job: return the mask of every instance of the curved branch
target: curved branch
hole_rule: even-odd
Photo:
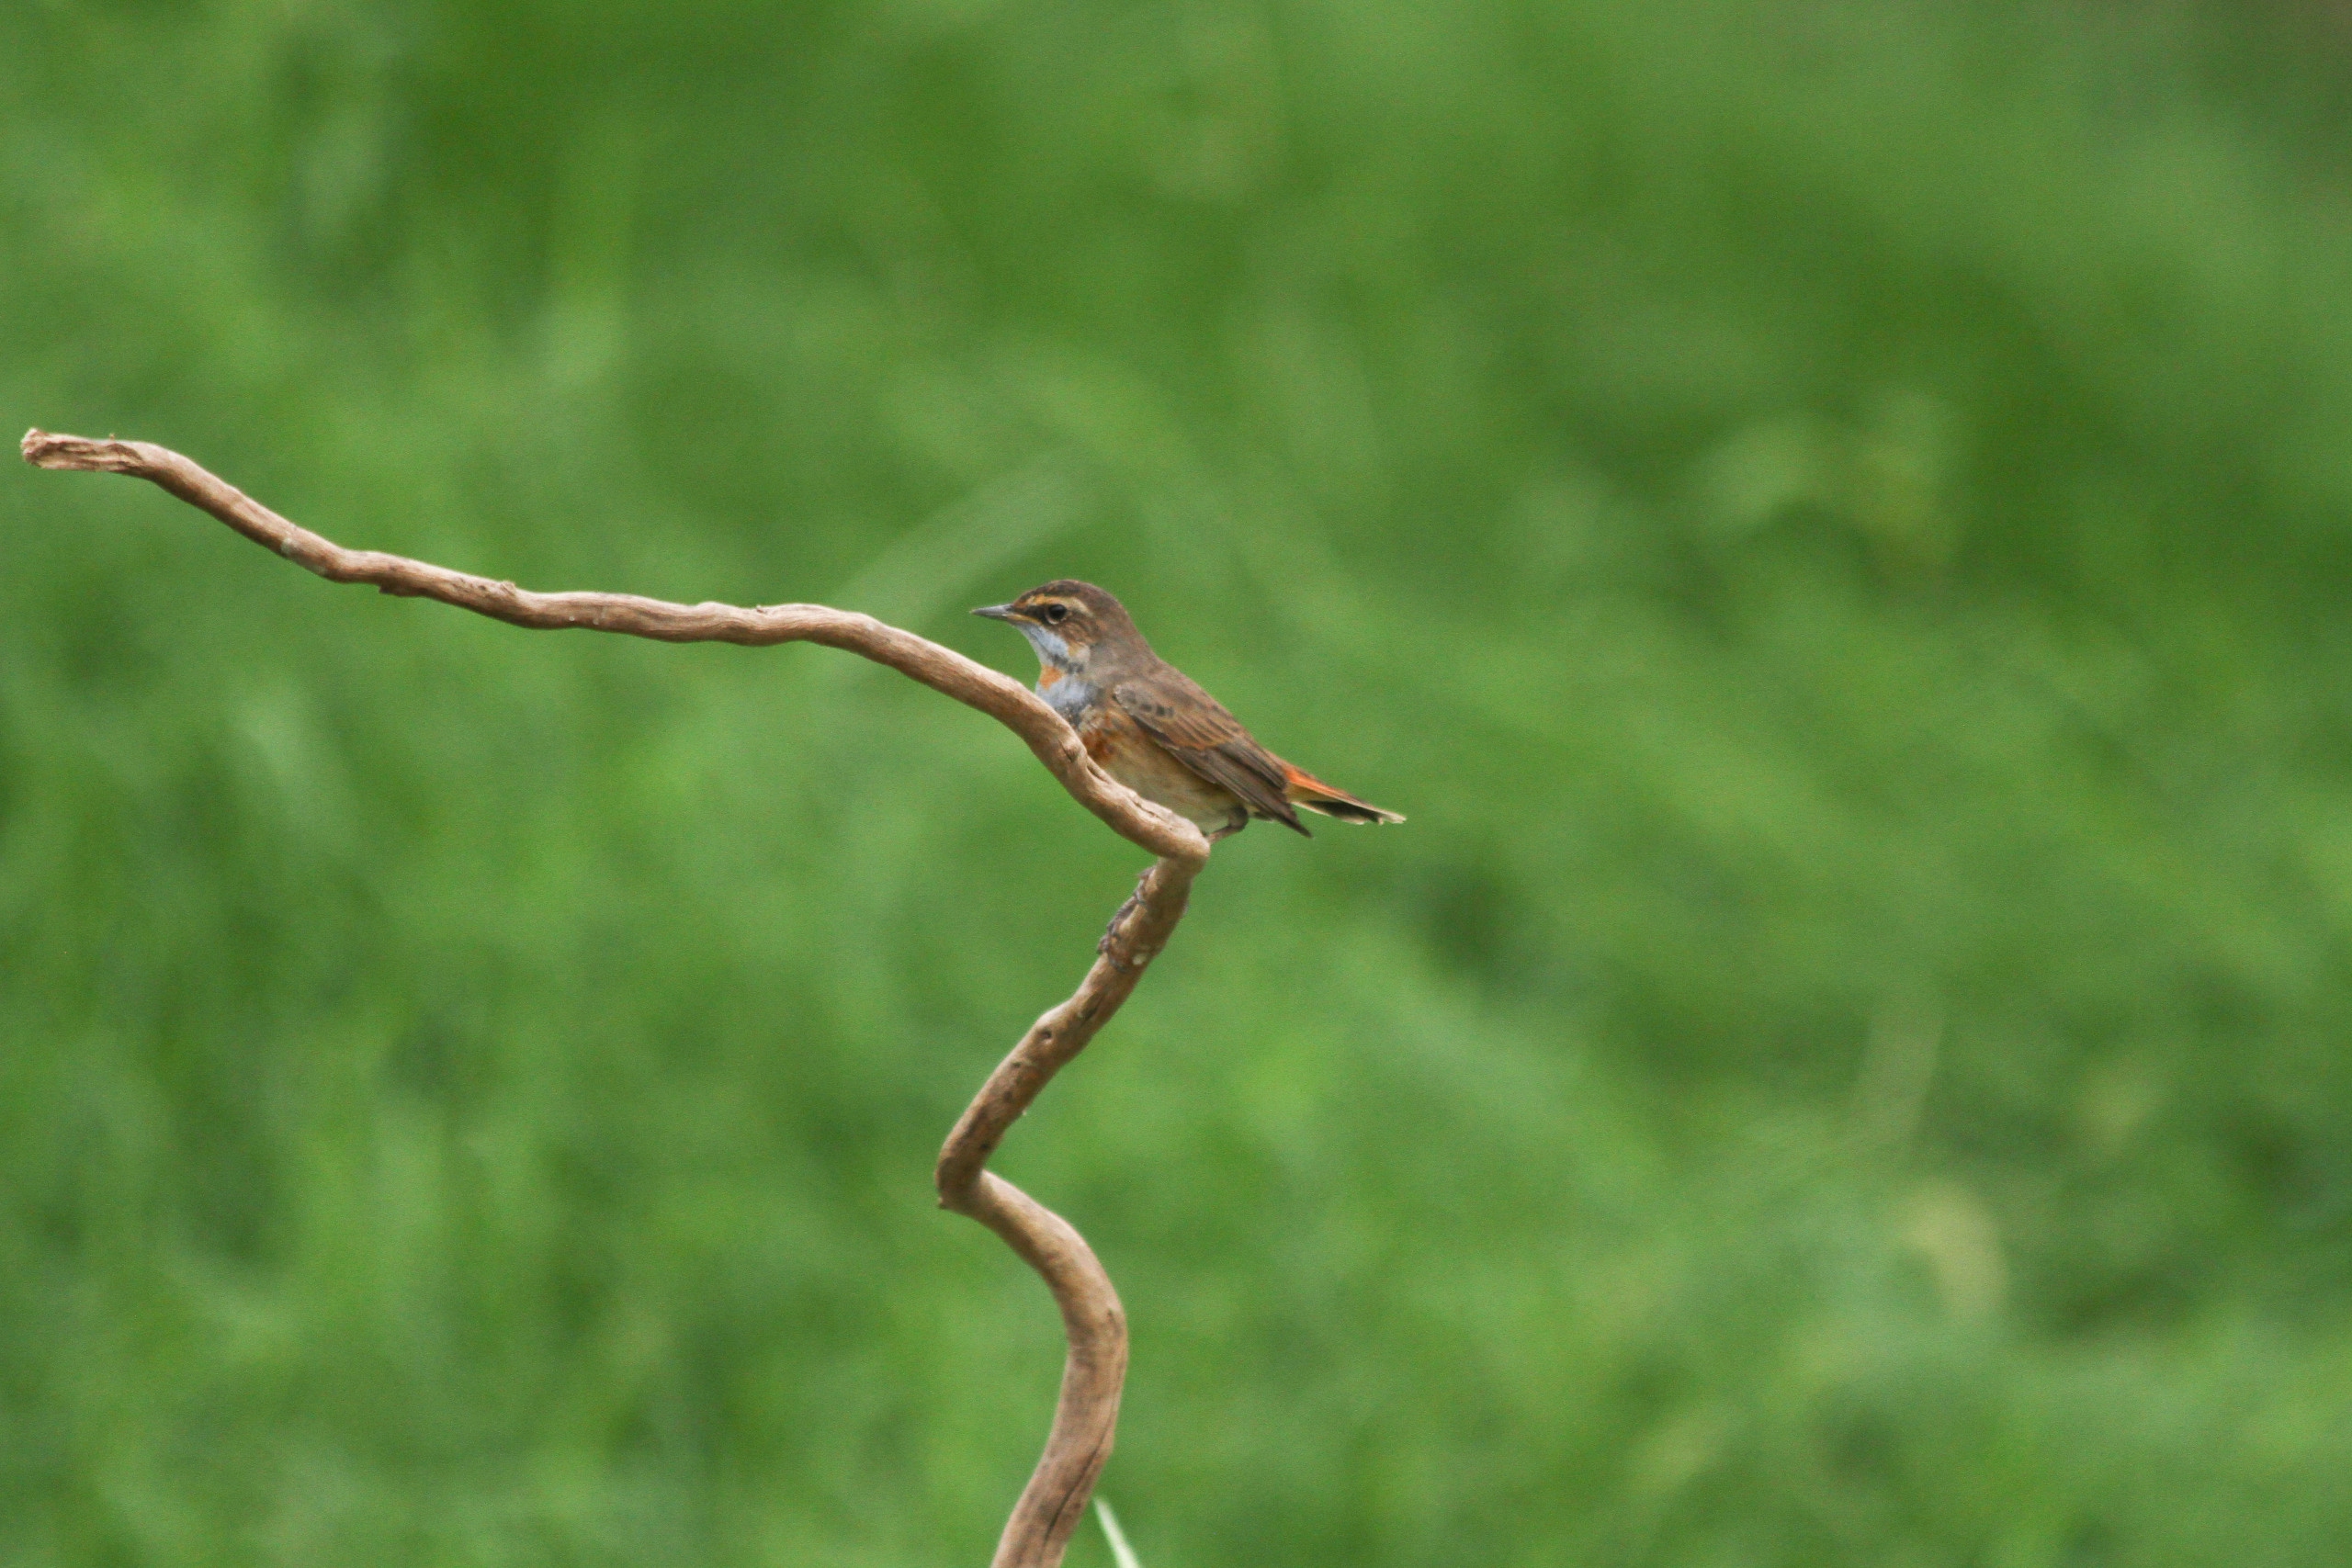
[[[1200,861],[1165,857],[1145,874],[1135,895],[1118,910],[1100,944],[1096,961],[1071,998],[1041,1017],[990,1077],[953,1130],[936,1163],[935,1182],[944,1206],[987,1224],[1047,1280],[1063,1312],[1069,1348],[1056,1415],[1046,1449],[1003,1532],[992,1568],[1049,1568],[1058,1563],[1111,1449],[1127,1356],[1125,1314],[1106,1272],[1079,1233],[984,1166],[1003,1137],[1058,1070],[1079,1054],[1128,997],[1182,916]]]
[[[861,614],[810,604],[742,607],[711,602],[687,605],[627,594],[584,592],[543,593],[400,556],[348,549],[288,521],[177,453],[144,442],[92,439],[30,430],[20,443],[25,461],[48,469],[113,472],[146,479],[329,581],[372,584],[387,594],[430,598],[529,629],[594,629],[671,642],[720,641],[750,646],[809,641],[858,653],[993,716],[1022,738],[1072,796],[1125,838],[1160,856],[1200,861],[1209,852],[1206,840],[1192,824],[1126,789],[1095,766],[1067,723],[1026,686],[956,651]]]
[[[1159,857],[1110,923],[1092,965],[1073,996],[1040,1018],[986,1082],[943,1146],[934,1178],[943,1206],[985,1224],[1046,1280],[1062,1313],[1069,1348],[1057,1412],[1045,1451],[1002,1535],[993,1568],[1056,1568],[1111,1449],[1128,1351],[1124,1311],[1106,1271],[1076,1229],[985,1167],[1012,1124],[1123,1004],[1178,923],[1211,844],[1193,825],[1128,790],[1095,766],[1066,721],[1025,686],[955,651],[866,615],[807,604],[747,608],[715,603],[688,605],[603,592],[540,593],[404,557],[345,548],[288,521],[179,454],[152,444],[31,432],[21,442],[25,461],[47,469],[116,472],[147,479],[315,574],[334,581],[370,583],[388,594],[431,598],[530,629],[589,628],[674,642],[725,641],[754,647],[805,640],[859,653],[995,717],[1021,737],[1071,795],[1122,835]]]

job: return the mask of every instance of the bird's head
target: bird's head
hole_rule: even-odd
[[[1063,673],[1084,677],[1099,673],[1127,653],[1149,651],[1132,620],[1115,596],[1094,585],[1075,580],[1056,580],[1031,590],[1007,604],[978,607],[973,614],[1011,623],[1029,640],[1044,664]]]

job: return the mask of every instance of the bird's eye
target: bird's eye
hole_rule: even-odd
[[[1051,603],[1042,608],[1040,615],[1047,623],[1058,625],[1066,620],[1070,613],[1066,604]]]

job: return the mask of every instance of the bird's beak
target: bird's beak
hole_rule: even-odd
[[[1016,620],[1016,614],[1011,603],[1000,604],[978,607],[970,611],[975,615],[1005,621]]]

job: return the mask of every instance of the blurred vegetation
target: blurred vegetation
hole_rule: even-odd
[[[2352,1542],[2352,257],[2350,39],[2327,9],[2033,3],[895,0],[782,6],[740,0],[23,0],[0,10],[0,406],[17,424],[162,440],[331,536],[539,585],[870,608],[1027,675],[1026,650],[961,610],[1061,573],[1111,584],[1159,644],[1281,750],[1413,819],[1395,831],[1252,832],[1221,849],[1174,947],[1124,1016],[1011,1141],[1002,1165],[1090,1233],[1130,1302],[1136,1363],[1108,1490],[1148,1564],[2333,1565]],[[982,1560],[1042,1437],[1060,1351],[1046,1295],[989,1235],[930,1206],[929,1158],[964,1099],[1023,1023],[1069,986],[1138,862],[989,722],[842,656],[544,637],[318,583],[143,486],[16,470],[0,486],[0,1559],[11,1564],[930,1564]]]

